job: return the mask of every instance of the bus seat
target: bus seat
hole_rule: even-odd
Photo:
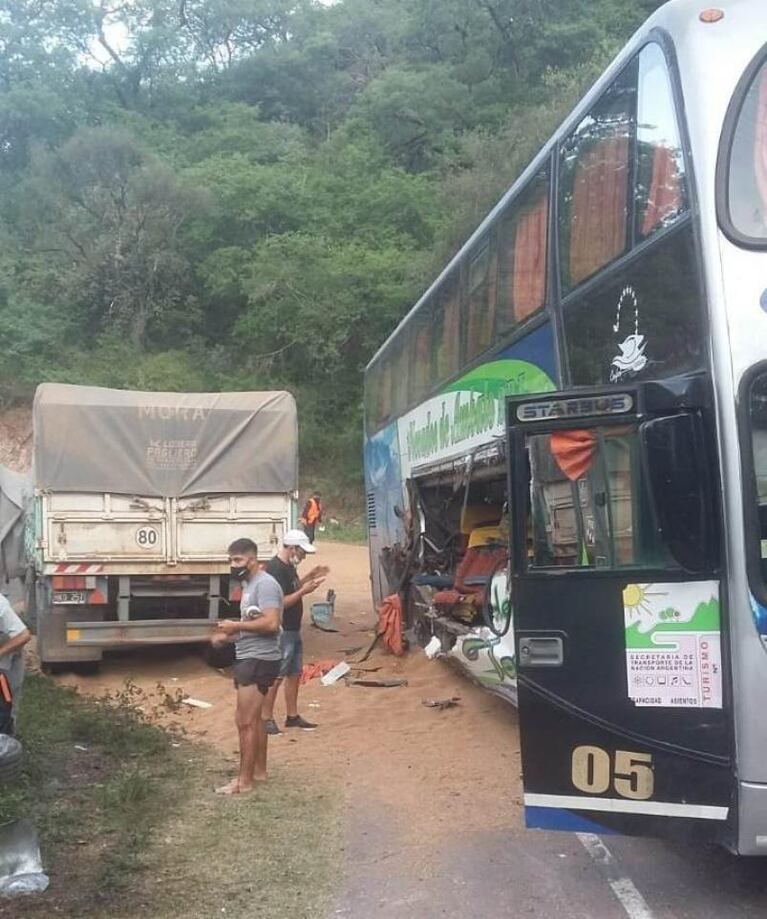
[[[468,543],[468,549],[476,548],[500,542],[502,539],[499,525],[492,525],[488,526],[481,526],[476,528],[471,532]]]
[[[469,547],[457,568],[452,589],[440,591],[433,596],[433,604],[462,619],[472,619],[483,602],[488,582],[496,568],[508,559],[508,548],[499,538],[499,526],[478,527],[470,536]]]

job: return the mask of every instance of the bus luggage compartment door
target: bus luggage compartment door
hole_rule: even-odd
[[[509,494],[512,509],[514,625],[519,657],[519,707],[526,821],[530,827],[661,835],[673,825],[711,838],[720,835],[728,819],[732,785],[729,717],[723,701],[720,588],[714,543],[704,536],[696,546],[697,562],[685,548],[701,534],[693,513],[716,520],[700,469],[712,467],[704,444],[689,441],[704,435],[688,403],[677,421],[651,418],[644,410],[641,392],[598,393],[557,393],[543,400],[508,400]],[[663,475],[653,476],[652,466],[663,464]]]

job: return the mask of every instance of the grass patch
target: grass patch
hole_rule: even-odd
[[[149,712],[156,701],[142,699],[142,692],[129,684],[119,696],[98,702],[84,699],[39,674],[30,674],[26,682],[18,729],[25,750],[22,775],[0,787],[0,822],[22,816],[32,817],[40,833],[44,865],[52,881],[48,892],[35,898],[0,902],[0,917],[114,917],[118,919],[146,916],[167,919],[214,916],[290,919],[322,915],[335,887],[340,844],[333,786],[306,785],[302,776],[277,774],[253,796],[225,799],[214,796],[211,789],[232,769],[217,753],[148,723],[138,706]],[[176,702],[168,696],[159,703],[170,709]]]
[[[318,534],[318,541],[328,541],[345,543],[350,544],[367,544],[368,537],[367,528],[364,522],[356,521],[349,522],[327,523],[324,532]]]

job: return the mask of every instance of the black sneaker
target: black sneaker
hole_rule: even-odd
[[[319,725],[306,721],[301,715],[291,716],[287,717],[285,724],[286,728],[299,728],[305,730],[315,730]]]
[[[273,736],[282,734],[282,732],[279,728],[274,719],[268,719],[264,722],[267,735],[271,735]]]

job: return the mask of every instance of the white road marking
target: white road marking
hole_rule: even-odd
[[[620,870],[612,854],[599,836],[595,834],[585,833],[575,833],[579,840],[591,857],[602,869],[607,878],[608,884],[627,915],[631,919],[654,919],[653,914],[644,898],[630,878],[621,876]]]

